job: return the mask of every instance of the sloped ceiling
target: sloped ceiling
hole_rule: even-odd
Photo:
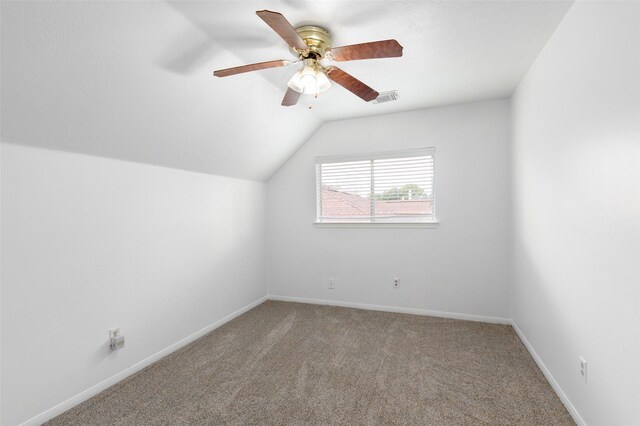
[[[323,122],[469,101],[510,96],[570,6],[571,2],[525,1],[497,2],[361,1],[288,1],[144,2],[1,2],[1,109],[2,141],[91,154],[213,174],[260,180],[266,180]],[[210,74],[215,69],[274,59],[292,59],[285,44],[254,13],[262,9],[280,11],[295,25],[313,23],[330,28],[335,46],[391,38],[397,39],[404,47],[404,57],[343,63],[339,66],[379,91],[399,89],[400,100],[384,104],[368,104],[336,85],[317,99],[304,96],[296,107],[284,108],[279,104],[296,65],[219,79]]]

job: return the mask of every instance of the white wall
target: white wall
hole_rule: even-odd
[[[31,418],[171,345],[265,295],[264,216],[265,184],[120,161],[2,143],[2,425],[13,425]],[[114,353],[109,352],[107,330],[118,325],[126,339],[126,348]]]
[[[640,2],[576,2],[517,90],[514,100],[514,141],[513,160],[515,283],[513,298],[514,319],[575,408],[589,425],[632,425],[640,422],[640,258],[640,54]],[[578,359],[582,354],[588,362],[588,384],[583,383],[578,372]]]
[[[500,100],[326,123],[270,180],[267,187],[269,292],[274,295],[409,308],[498,317],[509,317],[509,229],[510,211],[509,162],[510,113],[508,100]],[[436,146],[436,170],[435,183],[437,215],[442,224],[436,229],[392,229],[318,228],[313,226],[316,205],[314,160],[317,156],[372,152]],[[392,289],[393,277],[401,278],[401,288]],[[330,291],[326,285],[329,278],[335,279],[336,288]]]

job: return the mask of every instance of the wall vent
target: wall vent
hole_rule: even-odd
[[[397,100],[399,97],[398,91],[397,90],[393,90],[391,91],[383,92],[379,94],[379,96],[372,102],[376,104],[388,102]]]

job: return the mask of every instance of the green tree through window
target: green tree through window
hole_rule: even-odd
[[[387,190],[380,194],[375,194],[375,199],[381,201],[394,201],[405,200],[424,199],[424,189],[419,186],[415,184],[405,184],[404,186],[391,188]]]

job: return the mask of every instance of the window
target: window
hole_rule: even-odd
[[[316,159],[317,193],[317,223],[435,223],[434,182],[434,148],[412,150],[352,156],[322,157]]]

